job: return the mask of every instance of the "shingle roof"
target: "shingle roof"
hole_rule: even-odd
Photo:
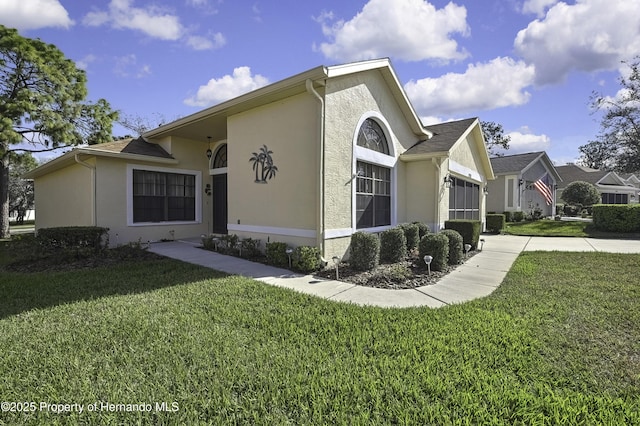
[[[495,174],[512,173],[520,172],[543,155],[544,155],[544,152],[534,152],[530,153],[520,154],[515,155],[496,157],[491,158],[491,164]]]
[[[173,156],[166,152],[160,145],[148,142],[141,136],[136,139],[126,139],[90,146],[89,149],[119,153],[123,153],[141,155],[163,158],[173,158]]]
[[[575,165],[574,163],[562,166],[557,166],[556,169],[562,179],[563,183],[562,188],[566,187],[569,183],[577,181],[583,181],[595,184],[610,172],[606,171],[603,171]]]
[[[427,140],[420,141],[406,151],[404,155],[426,154],[438,152],[445,152],[451,149],[451,148],[478,118],[472,118],[461,120],[448,122],[424,127],[433,133],[433,137]]]

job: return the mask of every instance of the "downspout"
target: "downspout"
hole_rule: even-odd
[[[97,189],[96,180],[96,167],[79,159],[79,153],[76,153],[74,157],[75,161],[79,164],[90,169],[91,171],[91,175],[92,187],[93,187],[91,196],[92,198],[92,226],[97,226],[97,200],[96,193]]]
[[[318,168],[319,172],[318,187],[318,200],[317,231],[317,242],[322,260],[325,261],[325,248],[324,239],[325,227],[324,220],[325,216],[324,211],[325,194],[324,187],[324,152],[325,138],[324,134],[325,106],[324,100],[320,95],[313,87],[313,83],[311,79],[306,79],[306,88],[307,92],[316,98],[320,104],[320,122]]]
[[[437,158],[432,158],[432,161],[436,168],[436,181],[435,186],[436,184],[435,197],[435,207],[436,205],[435,214],[435,219],[434,228],[439,227],[440,221],[440,186],[441,170],[441,166]],[[440,229],[434,229],[433,232],[436,232]]]

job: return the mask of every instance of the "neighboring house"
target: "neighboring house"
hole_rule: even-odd
[[[599,170],[573,164],[567,164],[567,165],[555,167],[562,178],[562,185],[559,184],[557,196],[560,200],[563,190],[571,183],[577,181],[584,181],[592,184],[597,188],[601,195],[601,202],[604,204],[625,204],[638,203],[638,198],[640,186],[640,180],[634,174],[626,174],[620,175],[614,172]]]
[[[384,59],[328,67],[320,66],[146,132],[138,139],[77,148],[27,174],[35,180],[36,228],[75,225],[96,225],[110,228],[111,243],[193,237],[211,233],[230,233],[262,240],[319,247],[324,258],[345,255],[354,231],[378,232],[404,222],[422,221],[437,232],[448,218],[485,219],[484,187],[494,177],[478,118],[424,127],[411,105],[389,61]]]
[[[541,209],[543,217],[555,215],[555,187],[562,180],[545,151],[490,158],[496,180],[488,182],[487,210],[499,213],[521,211],[529,213],[536,209]]]

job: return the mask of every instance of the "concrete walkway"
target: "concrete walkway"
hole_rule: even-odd
[[[640,253],[640,240],[608,240],[585,238],[561,238],[527,237],[503,235],[483,235],[484,243],[481,251],[434,284],[414,289],[394,290],[371,288],[333,280],[319,279],[310,275],[297,274],[287,270],[249,261],[231,256],[227,256],[201,249],[199,239],[180,240],[172,242],[153,243],[149,251],[168,257],[203,266],[231,274],[247,276],[274,286],[286,288],[336,301],[385,307],[408,307],[425,306],[434,308],[464,302],[489,295],[499,286],[515,260],[522,251],[593,251],[627,253]]]

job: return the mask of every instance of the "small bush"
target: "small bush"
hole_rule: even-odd
[[[419,244],[419,251],[420,259],[423,259],[425,255],[429,255],[433,257],[431,264],[431,269],[435,271],[441,271],[445,269],[448,262],[449,244],[448,237],[442,233],[436,234],[426,234],[421,240]]]
[[[555,215],[557,216],[561,216],[564,212],[564,204],[556,204]]]
[[[398,227],[386,230],[380,233],[380,261],[384,263],[396,263],[405,259],[407,255],[407,241],[404,233],[402,229]]]
[[[524,212],[520,211],[515,211],[514,213],[513,211],[512,218],[513,222],[522,222],[524,219]]]
[[[38,243],[44,250],[55,250],[72,251],[78,254],[103,251],[107,249],[109,244],[108,228],[90,226],[82,227],[59,227],[38,229],[36,237]]]
[[[452,229],[445,229],[439,233],[446,235],[448,239],[448,246],[449,250],[448,255],[448,265],[456,265],[462,263],[464,255],[463,250],[463,238],[460,233]]]
[[[508,211],[504,211],[503,214],[505,218],[505,222],[511,222],[513,221],[512,217],[512,213],[514,212]]]
[[[378,266],[380,254],[380,240],[377,235],[363,232],[357,232],[352,235],[351,239],[349,263],[353,269],[361,271],[371,270]]]
[[[295,247],[292,257],[292,265],[295,270],[305,273],[310,273],[316,271],[320,268],[320,251],[318,247],[304,246]]]
[[[495,233],[499,233],[505,228],[506,218],[504,214],[495,214],[489,215],[489,213],[486,217],[486,223],[487,231]]]
[[[567,204],[563,206],[563,211],[564,215],[571,217],[577,217],[579,210],[580,212],[580,208],[581,207]]]
[[[429,227],[427,224],[420,222],[413,222],[417,227],[418,225],[419,235],[419,239],[420,239],[431,232]]]
[[[283,242],[268,242],[266,244],[266,248],[265,255],[266,253],[267,262],[272,265],[282,267],[288,267],[289,262],[289,258],[286,252],[288,245]]]
[[[407,242],[406,246],[408,251],[410,252],[417,248],[420,240],[420,233],[418,225],[414,223],[406,223],[398,226],[403,230]]]
[[[478,244],[481,228],[481,222],[477,220],[449,220],[445,222],[445,229],[452,229],[458,231],[463,238],[465,244],[471,244],[471,249],[475,250]]]
[[[261,239],[243,238],[240,242],[240,253],[241,257],[252,259],[261,256],[260,245]]]

